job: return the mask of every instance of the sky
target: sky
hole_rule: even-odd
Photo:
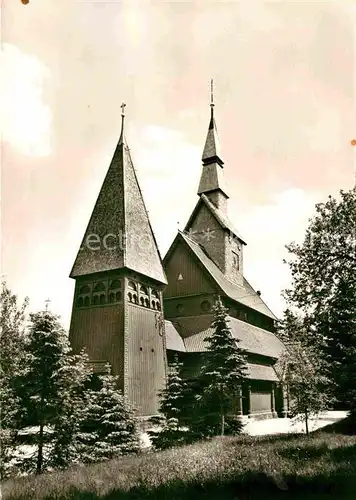
[[[354,154],[349,141],[356,135],[355,112],[355,4],[347,1],[225,1],[63,0],[30,0],[26,6],[19,0],[2,0],[1,24],[2,34],[0,87],[1,161],[1,273],[18,297],[29,296],[31,311],[43,309],[47,298],[51,299],[50,309],[61,316],[66,329],[69,325],[75,282],[68,277],[121,131],[121,102],[126,102],[126,136],[162,257],[166,253],[178,230],[183,228],[196,203],[202,153],[209,122],[210,79],[214,77],[215,113],[229,194],[229,216],[247,243],[244,252],[244,274],[278,316],[284,308],[281,290],[289,285],[285,245],[293,241],[301,241],[316,203],[353,186]]]

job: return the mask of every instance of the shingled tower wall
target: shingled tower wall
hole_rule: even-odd
[[[162,291],[167,283],[160,256],[142,196],[128,147],[124,137],[124,114],[122,114],[122,129],[119,141],[93,211],[70,275],[76,281],[70,330],[70,340],[75,352],[85,347],[93,365],[100,369],[107,361],[111,365],[113,374],[118,375],[121,389],[136,408],[138,415],[152,415],[158,411],[158,391],[164,386],[166,373],[166,357],[162,297]]]

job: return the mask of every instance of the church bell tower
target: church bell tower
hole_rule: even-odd
[[[85,347],[92,364],[98,372],[106,363],[110,363],[113,375],[118,375],[122,391],[136,409],[138,415],[152,415],[158,411],[158,391],[164,387],[166,374],[166,359],[162,296],[162,292],[167,282],[161,259],[124,134],[125,106],[123,103],[121,134],[110,165],[95,205],[70,275],[76,281],[70,329],[70,342],[76,352]]]
[[[247,245],[228,218],[228,196],[223,172],[224,164],[220,150],[220,146],[214,114],[213,81],[211,83],[210,120],[202,157],[202,171],[198,191],[199,199],[194,210],[184,230],[195,242],[199,244],[228,280],[235,285],[243,287],[243,247]]]

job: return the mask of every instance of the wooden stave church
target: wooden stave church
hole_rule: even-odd
[[[198,201],[183,231],[180,230],[162,261],[142,195],[124,133],[124,108],[123,104],[121,134],[70,274],[76,280],[70,328],[70,342],[75,352],[85,347],[95,371],[100,373],[108,362],[114,375],[118,375],[120,388],[142,418],[158,413],[159,404],[158,392],[164,387],[171,359],[176,355],[183,361],[185,377],[194,377],[199,369],[206,350],[205,336],[211,332],[212,306],[218,295],[228,309],[232,335],[241,341],[239,345],[248,353],[248,376],[238,391],[235,414],[243,418],[271,418],[287,416],[288,402],[283,386],[278,362],[283,350],[283,343],[275,336],[276,317],[243,275],[243,248],[246,244],[229,219],[227,211],[228,197],[223,175],[224,163],[221,156],[214,114],[214,104],[211,102],[211,113],[208,131],[202,158],[202,171],[198,192]]]

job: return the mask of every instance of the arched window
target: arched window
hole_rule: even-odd
[[[118,303],[121,299],[121,292],[116,292],[116,300]]]
[[[151,292],[151,296],[158,299],[159,297],[159,292],[155,290],[152,289]]]
[[[84,299],[84,306],[86,307],[90,305],[90,299],[87,295]]]
[[[133,302],[136,304],[138,304],[138,299],[137,294],[133,294]]]
[[[239,256],[236,252],[232,252],[233,263],[233,267],[238,270],[239,270],[239,263],[240,261]]]
[[[148,291],[146,287],[144,285],[140,285],[140,292],[145,295],[148,295]]]
[[[157,310],[161,311],[159,310],[161,310],[161,306],[159,301],[157,301],[156,304]]]
[[[144,297],[141,296],[140,298],[140,302],[143,307],[144,304]]]
[[[99,295],[95,294],[97,295],[94,295],[92,302],[93,305],[98,305],[99,303]]]
[[[133,296],[132,298],[132,293],[130,292],[129,291],[128,296],[129,302],[132,302]]]
[[[156,304],[154,300],[152,300],[151,303],[153,309],[157,308],[156,307]]]
[[[145,307],[149,308],[150,307],[150,303],[148,298],[145,298]]]
[[[83,297],[79,297],[78,301],[77,302],[77,307],[83,307],[83,302],[84,304]]]
[[[106,303],[106,296],[105,294],[101,294],[100,297],[100,304],[102,305]]]
[[[114,303],[115,301],[115,293],[111,292],[110,294],[109,292],[108,302],[110,303]]]

